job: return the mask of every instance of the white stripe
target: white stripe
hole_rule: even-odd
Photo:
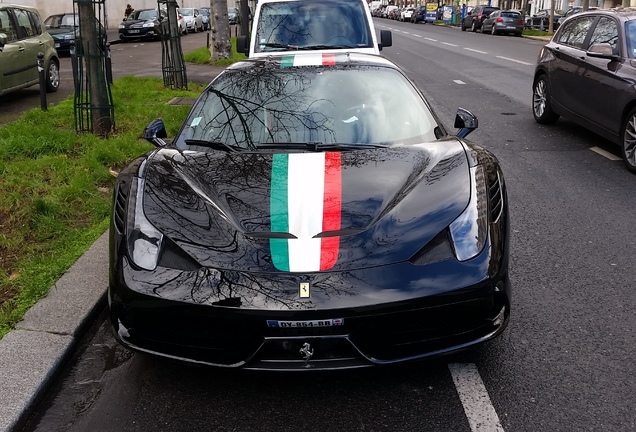
[[[502,426],[477,369],[476,365],[472,364],[449,364],[448,366],[464,409],[466,415],[472,432],[505,432]]]
[[[617,156],[609,152],[598,147],[591,147],[590,150],[610,160],[614,161],[618,161],[622,160],[622,157]]]
[[[436,42],[439,40],[431,38],[428,37],[423,38],[430,41]]]
[[[322,54],[310,53],[305,53],[301,55],[294,55],[293,66],[315,66],[322,65]]]
[[[461,80],[452,80],[456,83],[461,85],[465,85],[466,83]]]
[[[413,34],[413,36],[421,38],[422,36],[421,35]]]
[[[510,61],[521,64],[531,66],[533,65],[530,63],[525,62],[518,60],[505,57],[501,56],[495,56],[498,58],[505,60]]]
[[[449,43],[447,42],[441,42],[442,44],[454,47],[456,47],[459,45]]]
[[[306,153],[290,154],[288,161],[288,202],[289,232],[298,238],[288,240],[290,271],[296,272],[309,271],[317,271],[320,267],[321,239],[311,238],[322,231],[323,215],[325,160],[325,152],[318,153]]]
[[[470,48],[466,48],[466,46],[464,49],[469,51],[478,53],[483,54],[488,54],[488,52],[486,52]]]

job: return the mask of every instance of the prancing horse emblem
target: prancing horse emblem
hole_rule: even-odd
[[[305,360],[305,367],[312,367],[309,363],[310,358],[313,356],[314,352],[309,343],[304,343],[302,347],[299,351],[303,356]]]

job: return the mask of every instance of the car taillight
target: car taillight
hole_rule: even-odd
[[[482,18],[482,14],[480,13],[477,15],[478,19],[481,19]]]
[[[495,20],[500,23],[504,21],[503,20],[501,17],[499,17]]]
[[[522,25],[524,25],[524,21],[523,20],[519,20],[519,24]]]

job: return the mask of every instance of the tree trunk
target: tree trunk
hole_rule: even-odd
[[[227,0],[210,0],[211,14],[210,19],[211,37],[210,52],[212,61],[232,58],[232,54],[230,33],[230,29],[227,10]],[[247,17],[242,17],[242,19],[247,19]]]
[[[105,35],[101,34],[99,23],[96,17],[93,3],[89,0],[81,0],[77,2],[80,19],[80,38],[86,66],[88,96],[91,109],[92,132],[100,136],[108,136],[114,124],[114,120],[111,116],[108,85],[105,69],[105,56],[103,42]]]

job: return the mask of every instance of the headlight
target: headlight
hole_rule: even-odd
[[[154,27],[154,23],[152,22],[148,22],[150,23],[144,23],[143,26],[144,28],[153,27]]]
[[[71,34],[67,35],[65,35],[64,38],[66,40],[71,40],[75,38],[75,36]]]
[[[119,25],[119,29],[121,29],[125,28],[125,25],[121,24]]]
[[[134,208],[134,212],[128,211],[127,230],[127,244],[129,256],[136,265],[146,270],[154,270],[156,267],[163,239],[163,234],[156,229],[147,219],[143,211],[143,197],[145,182],[142,178],[138,178],[131,185],[130,197],[131,201],[128,205]]]
[[[462,214],[454,221],[450,224],[450,231],[454,246],[456,256],[459,261],[465,261],[474,257],[480,253],[484,246],[486,241],[488,229],[488,195],[483,166],[480,165],[475,167],[470,167],[471,183],[471,196],[469,204]]]

